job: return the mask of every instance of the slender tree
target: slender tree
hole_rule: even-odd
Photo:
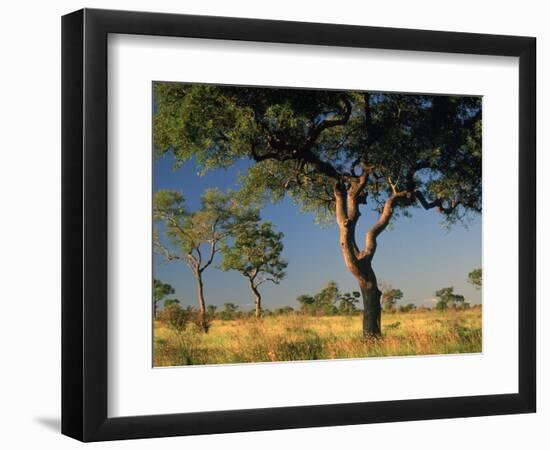
[[[236,318],[239,313],[238,309],[239,309],[238,305],[233,302],[227,302],[223,304],[223,309],[220,313],[220,317],[224,320],[232,320]]]
[[[175,292],[174,288],[168,283],[164,283],[158,279],[154,279],[153,288],[153,317],[156,321],[158,314],[158,304],[162,301],[169,295]],[[166,299],[165,304],[167,300]]]
[[[262,298],[259,288],[262,283],[269,282],[277,284],[283,279],[287,262],[282,259],[283,243],[282,244],[283,233],[274,232],[273,225],[269,222],[261,222],[259,215],[253,220],[243,221],[233,227],[231,232],[232,244],[224,245],[222,249],[223,259],[220,266],[222,270],[236,270],[246,277],[255,300],[255,315],[259,318],[261,314]]]
[[[473,285],[477,290],[481,289],[482,285],[482,268],[478,268],[473,270],[468,274],[468,282]]]
[[[379,236],[395,218],[415,207],[441,212],[444,223],[450,224],[463,219],[467,212],[481,212],[481,97],[416,95],[310,90],[253,88],[157,83],[155,87],[154,144],[157,155],[171,152],[179,164],[192,158],[203,170],[231,166],[237,158],[250,162],[250,169],[241,177],[242,193],[250,198],[278,200],[289,194],[304,210],[316,212],[320,222],[335,219],[339,230],[339,243],[345,265],[358,282],[364,303],[363,332],[365,337],[380,336],[381,296],[373,266]],[[366,204],[375,214],[365,232],[362,247],[356,241],[357,225]]]
[[[205,300],[203,275],[205,270],[210,267],[223,242],[227,237],[232,227],[256,213],[238,208],[232,194],[225,194],[218,190],[211,189],[205,192],[201,200],[201,208],[195,212],[190,212],[186,209],[183,196],[176,191],[163,190],[156,192],[154,199],[154,219],[163,224],[165,235],[168,239],[170,245],[166,245],[161,242],[158,227],[155,231],[154,240],[155,251],[164,257],[166,261],[183,260],[190,268],[196,281],[199,312],[199,319],[200,325],[204,331],[208,332],[206,298]]]

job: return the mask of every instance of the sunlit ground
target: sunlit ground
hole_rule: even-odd
[[[154,366],[240,363],[351,358],[390,356],[468,353],[478,353],[482,351],[481,307],[477,306],[468,310],[422,311],[387,313],[382,315],[383,340],[363,340],[360,315],[315,317],[296,314],[281,316],[271,316],[260,319],[250,318],[223,321],[215,319],[207,335],[199,331],[191,325],[184,331],[177,332],[164,323],[156,320],[154,328]]]

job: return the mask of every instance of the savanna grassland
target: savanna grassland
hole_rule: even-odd
[[[259,318],[250,317],[227,320],[216,319],[212,322],[208,333],[204,333],[192,324],[184,327],[174,327],[169,322],[157,320],[154,324],[154,344],[153,361],[155,367],[168,366],[311,360],[396,356],[471,353],[482,352],[482,327],[481,306],[476,306],[469,309],[425,310],[386,313],[382,315],[382,327],[383,337],[379,339],[363,339],[362,316],[357,314],[346,316],[314,316],[295,313]]]

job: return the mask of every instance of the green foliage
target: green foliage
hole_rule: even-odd
[[[189,324],[193,322],[193,311],[191,307],[183,309],[178,305],[180,304],[172,303],[165,307],[160,315],[160,320],[165,322],[172,331],[178,333],[183,333],[186,329]]]
[[[240,312],[237,310],[239,309],[238,305],[232,302],[228,302],[223,304],[223,310],[218,314],[221,319],[224,320],[233,320],[240,316]]]
[[[159,302],[163,300],[166,296],[175,292],[172,286],[157,279],[154,279],[153,288],[153,298],[155,302]]]
[[[395,289],[388,285],[382,292],[382,306],[384,311],[389,312],[394,310],[396,302],[403,298],[403,292],[399,289]]]
[[[167,307],[174,304],[178,304],[180,303],[178,299],[166,299],[164,302],[164,307]]]
[[[359,292],[355,291],[351,293],[348,292],[338,296],[338,302],[339,300],[338,309],[338,313],[342,315],[351,315],[355,314],[358,310],[356,306],[356,302],[357,304],[361,295]]]
[[[464,309],[464,296],[456,294],[454,294],[454,287],[447,287],[439,290],[435,293],[437,300],[436,309],[441,310],[445,310],[449,308]]]
[[[222,270],[236,270],[248,278],[256,288],[261,284],[268,281],[278,284],[284,277],[287,264],[281,257],[283,246],[282,239],[284,234],[275,232],[271,222],[260,222],[259,215],[246,221],[242,221],[234,225],[231,231],[232,243],[222,246],[223,260],[220,266]]]
[[[338,311],[336,305],[338,298],[338,289],[337,284],[333,281],[329,281],[323,290],[314,296],[302,295],[297,298],[297,302],[300,304],[300,310],[302,313],[316,315],[335,315]]]
[[[154,196],[153,213],[154,220],[161,223],[164,228],[164,234],[168,241],[169,246],[162,242],[158,227],[154,232],[154,246],[155,252],[163,256],[166,261],[180,260],[188,265],[201,288],[197,292],[200,310],[204,312],[199,319],[202,325],[204,332],[208,332],[209,318],[205,311],[205,301],[202,289],[202,274],[212,263],[221,246],[224,245],[233,228],[249,220],[255,220],[258,216],[257,210],[250,208],[244,208],[238,204],[232,192],[224,193],[216,189],[209,189],[201,196],[201,208],[192,213],[186,209],[183,196],[178,192],[167,190],[157,191]]]
[[[167,303],[159,315],[159,320],[165,323],[171,330],[171,331],[180,335],[190,330],[208,332],[212,324],[213,317],[210,313],[206,313],[204,316],[197,310],[190,306],[183,308],[180,305],[178,301],[175,302]]]
[[[438,209],[449,223],[464,218],[466,211],[481,211],[481,97],[413,95],[404,94],[218,86],[191,84],[155,83],[154,146],[158,157],[170,151],[180,164],[194,157],[201,170],[231,166],[236,159],[247,159],[255,162],[241,180],[243,198],[262,201],[267,196],[276,201],[288,194],[305,210],[315,212],[321,222],[334,217],[333,181],[337,181],[347,188],[359,175],[357,169],[368,172],[368,179],[360,194],[361,203],[372,202],[378,209],[396,189],[411,192],[412,198],[421,193],[426,203]],[[404,201],[397,204],[395,215],[419,204],[415,201]]]
[[[313,296],[305,294],[298,297],[297,300],[300,306],[300,312],[304,314],[319,316],[334,315],[352,315],[359,311],[356,306],[361,295],[359,292],[345,293],[341,294],[336,283],[330,280],[321,291]]]
[[[285,307],[276,308],[274,309],[273,314],[273,315],[277,316],[282,315],[288,315],[293,313],[295,309],[289,306],[283,306]],[[265,316],[265,312],[264,310],[264,314]]]
[[[468,282],[473,285],[477,290],[481,289],[482,285],[482,268],[478,268],[473,270],[468,274]]]
[[[155,320],[157,317],[158,305],[161,301],[165,299],[165,297],[175,292],[172,286],[157,279],[154,279],[153,284],[153,313]],[[165,300],[165,307],[167,302],[169,300]]]
[[[408,304],[399,306],[398,310],[402,313],[407,313],[416,309],[416,305],[412,303],[410,303]]]
[[[175,250],[163,248],[157,233],[156,240],[156,249],[168,259],[183,259],[192,263],[192,268],[201,268],[204,263],[211,263],[210,259],[203,261],[200,252],[201,245],[209,243],[211,252],[217,252],[219,243],[226,239],[232,228],[239,223],[256,217],[257,212],[249,208],[243,208],[237,203],[234,192],[224,193],[217,189],[207,189],[201,198],[201,208],[195,212],[191,212],[186,209],[184,199],[180,192],[168,190],[160,190],[155,193],[153,208],[153,217],[155,221],[163,223],[166,235]]]

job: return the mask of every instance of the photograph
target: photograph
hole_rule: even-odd
[[[205,84],[158,81],[152,82],[153,172],[153,234],[152,327],[154,367],[477,353],[482,352],[482,96],[476,96]]]

